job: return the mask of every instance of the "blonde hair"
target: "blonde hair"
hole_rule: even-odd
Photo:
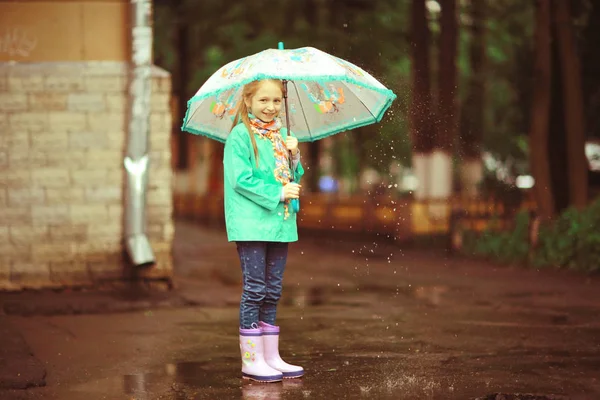
[[[249,110],[246,104],[246,101],[250,102],[262,84],[266,81],[272,82],[278,85],[283,93],[284,89],[282,80],[274,79],[266,79],[262,80],[257,80],[246,84],[242,90],[242,94],[234,120],[231,129],[238,125],[241,120],[246,127],[250,136],[256,161],[257,168],[259,156],[255,136],[251,127],[249,118],[248,116]]]

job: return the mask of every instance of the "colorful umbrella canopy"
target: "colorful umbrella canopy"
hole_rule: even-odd
[[[188,102],[188,108],[183,123],[182,130],[224,142],[230,131],[244,85],[252,81],[269,78],[287,81],[287,111],[292,131],[299,141],[314,141],[347,130],[379,122],[396,97],[394,93],[379,82],[364,70],[349,62],[311,47],[295,49],[269,49],[229,63],[214,73]]]

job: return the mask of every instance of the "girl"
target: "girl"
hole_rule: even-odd
[[[296,218],[289,200],[299,198],[300,185],[291,181],[289,153],[292,157],[293,176],[297,182],[304,173],[300,159],[297,139],[286,131],[278,117],[283,101],[283,85],[281,81],[265,79],[251,82],[245,86],[231,132],[226,141],[224,155],[224,180],[225,214],[228,241],[236,241],[243,277],[243,290],[240,305],[240,322],[239,335],[243,378],[266,382],[280,381],[284,378],[298,378],[304,374],[303,368],[285,363],[280,357],[278,349],[279,327],[274,325],[277,305],[282,289],[282,279],[288,252],[288,243],[298,241]]]

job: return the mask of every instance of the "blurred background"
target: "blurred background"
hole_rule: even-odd
[[[438,236],[449,238],[450,247],[497,257],[528,258],[531,246],[539,246],[539,231],[571,207],[582,212],[597,196],[600,185],[600,107],[600,58],[595,50],[600,39],[600,2],[592,0],[544,1],[406,0],[402,1],[330,0],[234,2],[223,9],[220,1],[156,1],[154,62],[173,73],[173,110],[174,116],[173,167],[176,172],[176,212],[216,224],[221,223],[222,145],[210,140],[177,132],[177,123],[182,120],[188,100],[217,68],[229,61],[273,47],[282,40],[288,48],[312,46],[348,60],[366,69],[399,96],[381,124],[362,128],[323,141],[302,144],[303,163],[309,167],[303,186],[308,189],[300,219],[300,227],[324,230],[381,233],[399,240]],[[541,241],[550,240],[544,230]]]
[[[167,398],[476,398],[599,398],[599,293],[600,232],[600,0],[0,0],[0,398],[9,398],[3,389],[41,388],[15,393],[18,399]],[[283,41],[287,49],[312,46],[361,66],[399,96],[380,123],[300,145],[305,173],[299,218],[300,239],[290,252],[282,302],[286,349],[311,370],[310,379],[286,386],[239,385],[238,375],[237,321],[240,289],[239,258],[224,232],[222,143],[180,131],[187,103],[213,72],[226,63],[276,46]]]
[[[0,166],[2,170],[0,236],[3,240],[2,286],[9,289],[84,284],[105,279],[121,279],[124,271],[149,278],[170,279],[173,275],[172,249],[175,217],[222,227],[222,144],[180,131],[187,102],[214,71],[227,62],[285,43],[286,48],[315,47],[359,65],[399,95],[381,123],[301,146],[306,173],[299,225],[302,230],[336,234],[374,235],[403,243],[435,243],[452,252],[541,265],[597,269],[600,264],[600,240],[593,233],[600,225],[600,70],[600,0],[495,0],[301,0],[270,1],[164,0],[128,2],[124,0],[0,1]],[[146,269],[129,270],[124,247],[132,237],[152,249]],[[139,193],[132,192],[136,177],[149,178]],[[132,70],[142,82],[141,86],[132,85]],[[136,221],[135,236],[124,222]],[[133,159],[124,173],[123,157]],[[141,143],[139,158],[130,151]]]

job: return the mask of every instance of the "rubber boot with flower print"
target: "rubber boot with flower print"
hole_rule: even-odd
[[[279,353],[279,326],[274,326],[261,321],[259,323],[259,327],[263,334],[264,352],[264,357],[267,364],[271,367],[282,372],[283,378],[288,379],[299,378],[304,375],[304,371],[302,367],[289,364],[283,361]]]
[[[242,378],[262,382],[277,382],[282,380],[283,376],[281,372],[271,367],[265,362],[264,355],[264,349],[262,333],[259,328],[253,329],[245,329],[239,328],[239,339],[242,363]]]

